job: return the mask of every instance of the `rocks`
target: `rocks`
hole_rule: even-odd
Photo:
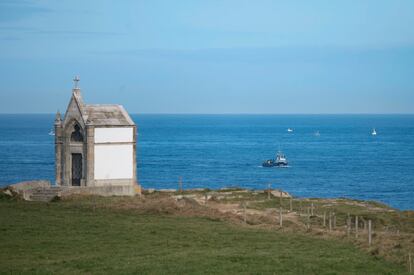
[[[157,191],[167,193],[173,193],[178,191],[175,189],[161,189]]]
[[[3,188],[5,189],[0,189],[0,199],[11,199],[11,200],[20,198],[21,196],[15,192],[7,188]]]
[[[8,186],[11,190],[17,193],[19,193],[23,192],[27,190],[31,190],[37,188],[46,188],[51,186],[51,184],[49,181],[45,180],[36,180],[32,181],[27,181],[14,184]]]
[[[30,200],[30,197],[34,190],[39,189],[47,188],[51,187],[51,183],[49,181],[45,180],[35,180],[33,181],[27,181],[14,184],[8,186],[7,188],[16,193],[24,199],[26,200]]]
[[[292,196],[288,193],[284,191],[280,190],[271,190],[271,194],[275,197],[279,197],[282,196],[282,198],[291,198]],[[265,192],[267,192],[266,190]]]
[[[9,196],[12,197],[13,195],[13,193],[8,189],[7,189],[3,191],[4,194]]]

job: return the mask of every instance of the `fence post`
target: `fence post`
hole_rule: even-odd
[[[371,220],[368,220],[368,241],[370,247],[372,243],[372,229]]]
[[[348,212],[347,221],[347,236],[349,239],[351,228],[351,220],[350,215]]]
[[[326,211],[324,211],[323,216],[323,227],[326,228]]]
[[[311,216],[314,216],[314,204],[312,201],[311,206]]]
[[[359,228],[358,221],[358,216],[355,216],[355,237],[358,238],[358,226]]]
[[[409,269],[409,273],[412,273],[412,265],[411,252],[409,252],[408,255],[408,261],[409,261],[408,265]]]
[[[268,193],[267,191],[268,195],[268,200],[270,200],[270,195],[271,185],[269,182],[268,187],[268,191],[267,189]]]
[[[310,230],[310,210],[308,207],[307,216],[307,229]]]
[[[332,214],[333,213],[329,212],[329,232],[333,231],[332,230]]]
[[[243,203],[244,213],[244,223],[247,224],[247,219],[246,206],[246,202]]]
[[[280,189],[279,193],[280,191],[279,195],[280,193],[280,207],[282,207],[282,192]]]
[[[333,214],[333,228],[336,229],[336,215],[334,211]]]
[[[290,197],[290,212],[293,212],[293,206],[292,197]]]
[[[282,208],[283,207],[280,207],[279,212],[279,224],[282,229],[283,223]]]
[[[303,213],[302,212],[302,202],[303,201],[299,200],[299,214]]]

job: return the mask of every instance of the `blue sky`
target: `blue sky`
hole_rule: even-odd
[[[80,75],[80,83],[85,101],[91,103],[122,103],[130,113],[414,113],[414,1],[351,1],[242,1],[198,1],[194,0],[166,1],[36,1],[0,0],[0,113],[49,113],[65,109],[71,93],[72,77]]]

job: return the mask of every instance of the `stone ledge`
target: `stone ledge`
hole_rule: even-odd
[[[129,185],[119,185],[115,186],[96,186],[74,187],[61,187],[62,189],[61,196],[63,197],[73,195],[88,195],[111,196],[132,196],[136,195],[135,186]]]

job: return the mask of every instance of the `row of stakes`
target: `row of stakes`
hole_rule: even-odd
[[[364,225],[364,231],[367,232],[368,230],[368,243],[370,247],[372,244],[372,220],[365,221],[361,216],[361,220]],[[335,212],[329,212],[328,216],[328,220],[329,232],[336,228],[336,217]],[[311,202],[311,206],[307,208],[307,221],[306,225],[307,231],[311,229],[310,217],[314,215],[314,204]],[[351,237],[350,236],[352,229],[352,217],[348,214],[346,226],[347,232],[347,237]],[[359,217],[355,215],[355,237],[358,238],[359,236]],[[408,253],[408,270],[411,274],[413,270],[412,265],[412,258],[411,253]],[[283,211],[281,206],[279,209],[279,225],[281,229],[283,226]],[[245,224],[247,224],[247,204],[243,203],[244,212],[243,219]],[[182,177],[179,177],[179,188],[180,192],[183,190]],[[293,212],[293,201],[291,196],[289,202],[290,212]],[[326,228],[326,211],[323,214],[323,227]],[[282,191],[280,191],[280,205],[282,205]],[[270,186],[269,184],[268,193],[268,199],[270,199]],[[302,208],[302,201],[300,201],[300,211]]]
[[[370,247],[372,244],[372,221],[370,220],[367,221],[361,218],[364,225],[364,231],[368,233],[368,243]],[[335,212],[328,212],[328,226],[329,232],[333,231],[336,227],[337,223],[336,220],[336,216]],[[314,211],[315,208],[313,203],[311,203],[311,206],[307,208],[307,214],[306,212],[307,217],[306,226],[307,230],[311,230],[311,216],[315,216]],[[351,233],[352,227],[352,222],[350,214],[348,214],[347,223],[347,235],[349,238]],[[359,217],[355,215],[355,237],[358,238],[359,236]],[[279,226],[283,228],[283,210],[281,206],[279,209]],[[323,227],[326,228],[327,226],[327,216],[325,211],[323,214]],[[244,210],[244,222],[247,223],[246,208],[246,203],[243,204]],[[293,212],[293,201],[291,197],[289,201],[290,203],[290,211],[288,212]],[[280,205],[282,205],[282,194],[280,197]],[[302,209],[301,205],[300,209]],[[300,203],[301,204],[301,200]]]
[[[368,219],[368,224],[363,218],[364,227],[364,231],[368,231],[368,243],[370,247],[372,243],[372,221]],[[335,212],[329,212],[329,223],[328,221],[329,229],[329,233],[336,227],[336,217]],[[307,220],[306,227],[309,231],[311,227],[310,217],[314,215],[314,205],[312,202],[310,208],[307,208]],[[347,235],[349,238],[352,228],[352,224],[350,215],[348,213],[347,224]],[[358,216],[355,216],[355,237],[358,238],[359,219]],[[279,212],[279,226],[283,228],[283,214],[282,207],[280,207]],[[246,203],[243,204],[244,210],[244,223],[247,223]],[[179,177],[179,190],[181,191],[183,190],[182,177]],[[323,227],[326,228],[326,211],[323,214]],[[293,201],[290,197],[290,212],[293,212]],[[280,205],[282,205],[282,191],[280,191]],[[270,186],[269,184],[268,193],[268,199],[270,199]],[[300,211],[302,208],[302,201],[300,201]]]
[[[363,230],[368,233],[368,245],[371,246],[372,244],[372,221],[370,220],[367,221],[361,217],[355,216],[354,228],[355,226],[355,238],[359,238],[359,221],[363,222]],[[328,216],[329,232],[336,228],[336,217],[335,212],[329,212]],[[311,227],[310,217],[314,215],[314,210],[315,208],[313,203],[311,203],[311,206],[307,208],[307,220],[306,227],[309,231]],[[349,213],[346,222],[346,227],[347,237],[349,238],[351,234],[352,228],[352,219]],[[413,273],[413,264],[411,252],[409,252],[407,257],[408,263],[407,265],[409,273]],[[283,226],[283,215],[282,207],[279,208],[279,225],[281,229]],[[290,207],[290,212],[293,212],[293,200],[291,196],[289,201]],[[323,214],[323,227],[326,228],[326,211]],[[246,204],[244,204],[244,222],[247,223],[246,214]],[[280,205],[282,205],[282,191],[280,191]],[[302,201],[299,201],[300,205],[300,213],[302,209]],[[270,199],[270,187],[268,190],[268,199]],[[397,230],[397,234],[399,234],[399,230]]]

